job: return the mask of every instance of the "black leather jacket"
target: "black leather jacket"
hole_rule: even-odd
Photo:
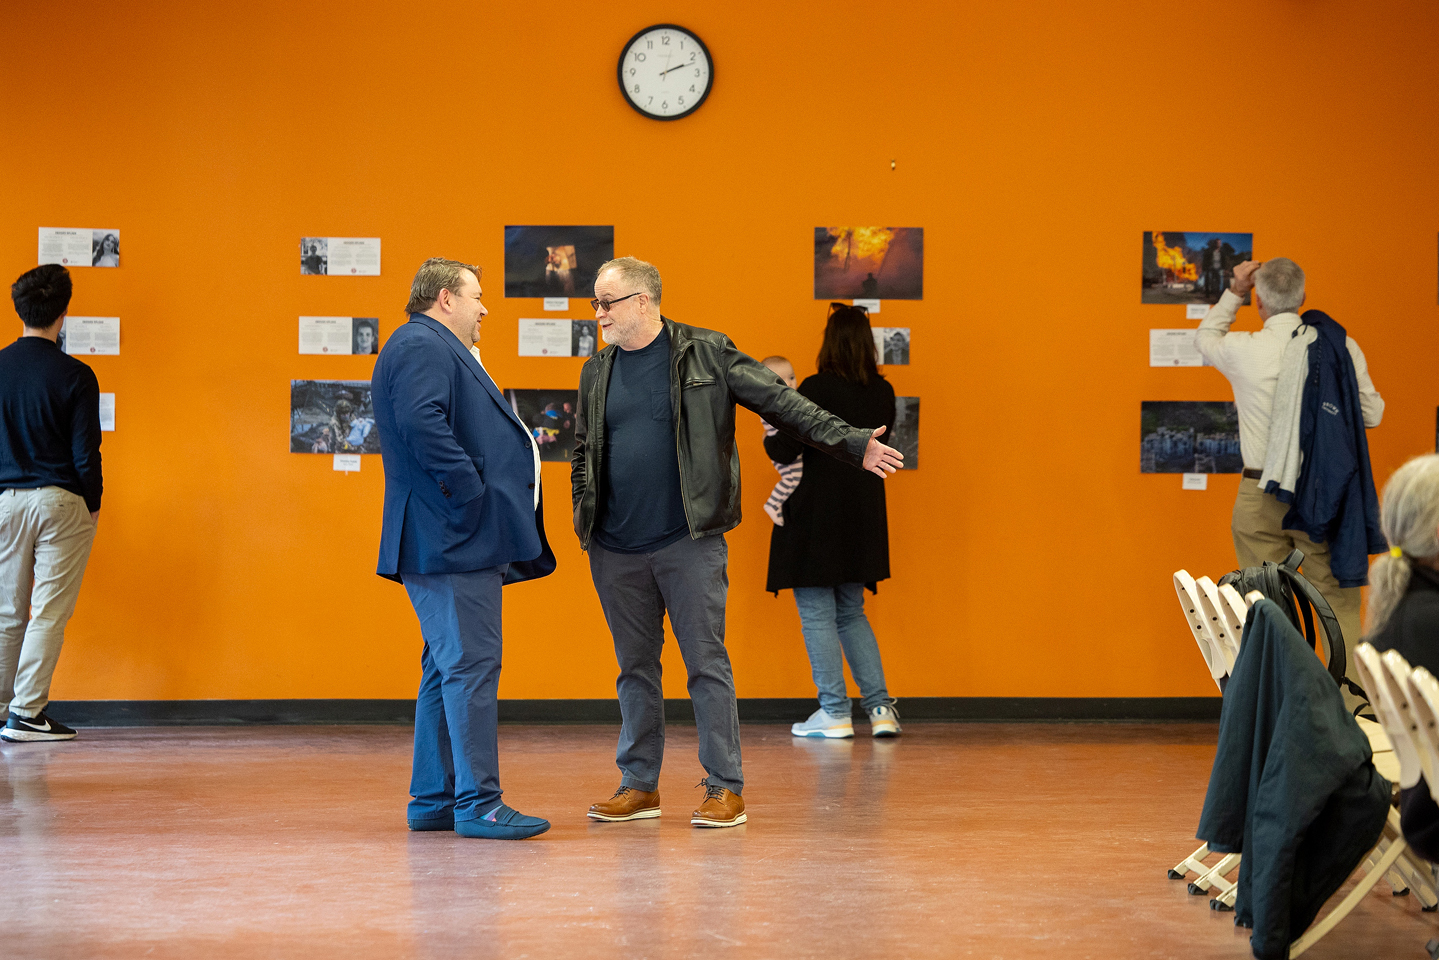
[[[740,351],[721,333],[662,319],[670,340],[670,376],[681,490],[692,539],[722,534],[736,527],[741,521],[739,456],[735,445],[735,403],[750,408],[780,431],[859,468],[873,430],[853,427],[790,389],[772,371]],[[607,388],[617,346],[610,345],[584,364],[581,372],[572,467],[574,526],[583,548],[588,550],[603,493],[600,488],[606,445],[604,418]]]

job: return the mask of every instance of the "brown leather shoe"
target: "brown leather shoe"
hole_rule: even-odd
[[[705,799],[698,809],[692,813],[691,824],[701,827],[731,827],[747,822],[743,798],[724,787],[707,783]]]
[[[622,785],[610,800],[594,804],[589,809],[587,817],[601,821],[615,822],[649,818],[658,818],[661,814],[659,791],[649,792],[641,791]]]

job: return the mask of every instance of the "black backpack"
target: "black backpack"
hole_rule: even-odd
[[[1311,647],[1321,640],[1326,655],[1328,671],[1341,688],[1347,688],[1367,703],[1367,696],[1361,687],[1346,677],[1347,650],[1341,629],[1329,603],[1297,569],[1303,561],[1303,553],[1296,549],[1280,564],[1265,560],[1261,565],[1231,572],[1220,579],[1219,585],[1232,585],[1242,598],[1256,589],[1280,607],[1295,627],[1303,633]]]

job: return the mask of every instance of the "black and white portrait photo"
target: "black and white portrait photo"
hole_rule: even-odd
[[[92,266],[99,267],[118,267],[120,263],[120,255],[118,230],[92,230]]]
[[[300,243],[301,261],[301,275],[324,275],[328,273],[328,237],[308,237],[302,239]]]
[[[593,356],[596,351],[598,335],[598,322],[594,320],[577,320],[572,322],[572,356],[581,357]]]
[[[379,353],[379,323],[377,318],[355,317],[352,321],[352,353],[358,355]]]

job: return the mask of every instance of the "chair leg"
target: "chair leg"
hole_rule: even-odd
[[[1325,935],[1345,917],[1389,870],[1399,858],[1407,845],[1402,839],[1392,842],[1380,858],[1374,869],[1368,872],[1344,900],[1322,919],[1291,944],[1289,956],[1292,960],[1302,954]]]
[[[1191,854],[1169,870],[1168,875],[1169,879],[1182,879],[1190,872],[1202,875],[1209,869],[1203,862],[1210,852],[1208,846],[1205,842]]]
[[[1230,872],[1240,863],[1241,855],[1237,854],[1228,854],[1223,857],[1211,868],[1189,885],[1189,892],[1193,895],[1200,895],[1209,891],[1213,888],[1218,888],[1219,892],[1226,892],[1233,885],[1223,877]]]

